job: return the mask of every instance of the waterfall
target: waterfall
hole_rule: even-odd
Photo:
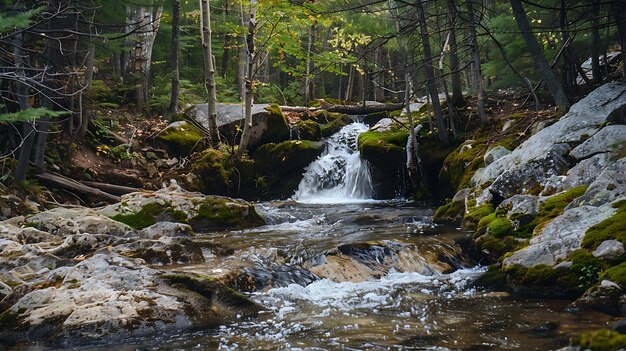
[[[323,154],[308,166],[293,198],[298,201],[311,202],[344,202],[362,199],[371,199],[373,195],[373,188],[371,176],[366,161],[361,160],[357,145],[358,135],[368,130],[368,126],[362,123],[356,122],[344,127],[325,141],[325,150]]]

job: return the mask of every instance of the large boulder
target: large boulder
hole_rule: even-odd
[[[580,248],[585,234],[588,229],[608,218],[617,210],[610,206],[597,207],[589,206],[580,206],[566,211],[544,226],[539,233],[532,238],[528,246],[514,253],[503,261],[503,267],[511,266],[532,267],[542,264],[550,266],[554,266],[558,260],[567,258],[570,253]]]
[[[177,331],[199,327],[214,326],[235,319],[239,316],[254,316],[261,308],[245,297],[211,279],[193,275],[175,275],[144,266],[142,259],[129,259],[104,250],[72,267],[62,267],[50,272],[49,277],[53,283],[14,298],[14,302],[0,314],[0,338],[6,341],[15,341],[25,336],[30,340],[38,340],[65,345],[73,345],[91,342],[118,342],[124,338],[153,335],[166,331]]]
[[[400,189],[404,188],[404,177],[397,176],[403,173],[406,166],[407,155],[406,148],[409,133],[404,130],[399,130],[397,126],[390,129],[384,128],[386,131],[369,131],[360,134],[358,138],[358,148],[362,159],[366,160],[369,164],[376,198],[394,198]]]
[[[54,235],[63,237],[68,235],[84,233],[99,234],[106,234],[114,236],[127,236],[133,233],[133,228],[125,224],[107,217],[100,212],[92,209],[81,207],[73,207],[69,208],[59,207],[26,217],[24,221],[26,225]]]
[[[120,203],[110,205],[97,212],[101,214],[136,229],[142,229],[153,225],[158,222],[165,221],[189,224],[194,231],[198,232],[229,228],[229,229],[255,227],[264,224],[263,219],[258,215],[253,206],[246,201],[219,196],[209,196],[199,193],[186,191],[173,182],[169,187],[153,192],[139,192],[123,195]]]
[[[200,150],[203,135],[201,129],[186,121],[178,121],[169,125],[158,133],[155,140],[165,146],[169,152],[177,156],[187,156],[195,149]]]

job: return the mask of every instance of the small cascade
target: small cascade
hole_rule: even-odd
[[[298,201],[309,202],[343,202],[362,199],[371,199],[374,193],[371,177],[367,163],[360,158],[357,142],[359,134],[368,130],[368,126],[362,123],[356,122],[344,127],[338,132],[326,140],[326,149],[322,155],[308,166],[296,192],[293,198]]]

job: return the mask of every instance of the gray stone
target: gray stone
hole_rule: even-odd
[[[620,286],[611,281],[603,280],[601,283],[589,289],[580,297],[577,300],[570,304],[570,308],[578,310],[593,310],[615,315],[620,314],[623,308],[622,301],[624,293]]]
[[[471,189],[467,188],[465,188],[460,190],[453,196],[452,201],[453,202],[459,202],[463,201],[464,202],[471,191]]]
[[[179,275],[167,276],[165,272],[143,266],[143,260],[125,258],[104,250],[70,268],[64,267],[57,272],[63,279],[60,285],[32,291],[20,297],[7,311],[15,314],[16,321],[9,325],[0,325],[0,339],[13,340],[22,332],[32,340],[42,340],[53,338],[65,343],[108,342],[124,338],[151,335],[166,331],[176,331],[223,323],[241,316],[254,316],[259,310],[259,306],[219,283],[192,276]]]
[[[153,225],[143,229],[138,233],[140,237],[150,239],[164,237],[190,237],[194,235],[194,233],[191,226],[187,224],[173,222],[161,221],[163,222],[158,222]]]
[[[523,248],[504,260],[503,266],[508,266],[517,265],[525,267],[532,267],[541,264],[545,264],[550,266],[554,266],[558,259],[565,259],[573,251],[580,248],[581,243],[585,233],[590,227],[598,223],[611,216],[616,210],[609,206],[598,207],[588,206],[583,206],[567,210],[560,216],[556,218],[542,228],[540,232],[530,240],[529,246]]]
[[[568,268],[574,265],[572,261],[562,261],[553,267],[553,269],[557,269]]]
[[[559,183],[554,186],[555,192],[561,192],[579,186],[589,186],[608,165],[609,163],[609,157],[607,153],[601,153],[581,161],[569,170]]]
[[[39,229],[54,235],[61,236],[84,233],[101,234],[106,234],[116,236],[126,236],[130,235],[134,232],[132,228],[124,224],[111,219],[91,209],[82,207],[72,208],[67,208],[59,207],[27,217],[25,221],[34,225]]]
[[[218,127],[222,127],[226,125],[231,124],[234,122],[239,123],[243,121],[244,117],[244,108],[242,104],[232,104],[218,103],[216,107],[217,113],[217,123]],[[202,124],[205,128],[209,128],[208,121],[208,106],[206,103],[196,105],[189,111],[190,115],[194,116],[196,121]],[[257,114],[265,112],[265,108],[271,105],[268,104],[253,104],[252,111],[253,116]]]
[[[570,153],[571,156],[577,159],[583,159],[599,153],[609,152],[615,149],[626,140],[626,125],[610,125],[603,128],[597,133],[575,148]]]
[[[507,218],[517,227],[530,223],[535,217],[539,208],[539,197],[531,195],[515,195],[507,199],[506,199],[498,206],[497,210],[505,211]]]
[[[496,160],[502,158],[502,157],[511,153],[512,152],[502,146],[498,146],[494,148],[493,148],[486,152],[483,158],[486,166],[492,163]]]
[[[578,206],[582,204],[594,206],[600,206],[611,202],[622,197],[626,196],[626,158],[621,158],[601,172],[589,186],[585,194],[571,202],[567,208]]]
[[[371,131],[377,131],[381,132],[390,131],[392,128],[396,123],[395,121],[390,118],[384,118],[380,120],[375,124],[375,125],[370,128]]]
[[[610,260],[615,258],[625,253],[625,249],[623,244],[619,241],[615,240],[606,240],[601,243],[592,253],[594,257]]]
[[[622,334],[626,334],[626,319],[621,319],[621,320],[614,323],[611,327],[612,331],[616,331]]]

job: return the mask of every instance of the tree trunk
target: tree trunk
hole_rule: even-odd
[[[305,105],[308,105],[309,99],[313,99],[311,92],[311,73],[312,67],[311,59],[312,51],[314,44],[316,23],[314,21],[309,28],[307,49],[306,64],[306,73],[304,87],[304,99]]]
[[[462,89],[460,75],[460,64],[457,52],[456,27],[458,15],[455,0],[447,0],[448,24],[450,33],[449,46],[449,52],[450,74],[452,93],[452,105],[455,107],[459,107],[464,105],[464,99],[462,93]]]
[[[171,92],[170,103],[168,109],[168,115],[174,115],[178,113],[179,83],[179,50],[180,28],[180,0],[172,0],[172,43],[171,41],[170,67],[172,71]]]
[[[352,101],[353,90],[354,82],[354,72],[355,70],[352,64],[350,64],[349,67],[348,80],[346,86],[345,101]]]
[[[477,92],[477,106],[480,124],[484,125],[487,123],[484,100],[484,82],[482,72],[479,48],[477,39],[476,24],[476,20],[472,0],[467,0],[467,5],[469,21],[470,40],[470,44],[472,52],[472,63],[473,73],[472,78],[474,81]]]
[[[440,141],[443,145],[449,145],[449,140],[445,123],[439,99],[434,73],[434,69],[432,65],[432,55],[428,30],[426,25],[425,12],[421,0],[417,0],[415,4],[417,11],[421,37],[424,53],[424,57],[423,62],[428,92],[431,98],[433,108],[435,115],[435,122],[437,129],[437,134]]]
[[[95,42],[90,29],[90,33],[88,47],[89,52],[88,52],[86,60],[85,89],[85,94],[89,97],[92,90],[92,85],[94,72],[95,56],[95,48],[96,50]],[[90,113],[88,105],[87,106],[83,105],[81,100],[80,114],[81,116],[80,128],[77,132],[77,140],[82,140],[86,136],[90,120]]]
[[[238,51],[237,81],[238,90],[241,101],[245,100],[245,90],[246,68],[246,61],[248,56],[247,49],[247,45],[246,36],[242,36],[241,39],[242,41]],[[241,26],[245,28],[247,22],[250,20],[245,18],[246,16],[243,11],[243,7],[241,7]]]
[[[572,62],[571,56],[568,48],[565,48],[564,55],[564,59],[563,80],[566,90],[570,91],[574,91],[576,86],[576,77],[577,75],[575,67],[575,63]],[[560,16],[559,14],[560,27],[562,34],[562,38],[564,43],[568,42],[570,35],[568,25],[567,15],[566,0],[560,0]]]
[[[214,147],[219,144],[219,134],[217,126],[217,109],[216,87],[215,76],[214,59],[212,53],[211,29],[210,18],[210,7],[209,0],[200,0],[201,14],[202,45],[204,57],[205,81],[205,88],[207,93],[208,111],[208,121],[211,143]]]
[[[24,122],[21,138],[22,139],[18,157],[18,163],[15,172],[15,180],[19,182],[25,179],[28,166],[30,162],[30,158],[35,136],[34,121],[31,122]],[[25,64],[24,60],[23,43],[23,34],[19,34],[15,35],[14,40],[13,56],[16,73],[21,79],[19,81],[26,81],[24,68]],[[19,105],[21,111],[30,109],[28,87],[24,84],[15,81],[17,98]]]
[[[600,47],[599,19],[600,11],[600,0],[594,0],[592,6],[591,12],[592,20],[592,74],[593,80],[595,84],[600,84],[602,81],[602,73],[600,65],[600,54],[601,56]]]
[[[244,126],[239,146],[236,156],[240,160],[247,148],[249,142],[252,125],[253,86],[253,82],[255,51],[255,47],[254,43],[256,27],[256,7],[255,0],[250,0],[250,6],[248,26],[248,33],[246,37],[247,59],[246,63],[247,69],[247,76],[245,77],[244,112],[245,119]]]
[[[231,39],[230,34],[225,29],[223,37],[224,46],[223,49],[221,66],[220,71],[221,78],[225,78],[227,73],[230,59],[230,53]],[[224,0],[224,8],[222,14],[223,23],[225,24],[227,23],[227,19],[229,12],[229,0]]]
[[[547,84],[553,98],[558,108],[564,113],[568,111],[570,107],[570,105],[561,85],[552,70],[535,38],[524,9],[521,0],[510,0],[511,6],[517,23],[523,37],[526,42],[530,52],[544,80]]]

